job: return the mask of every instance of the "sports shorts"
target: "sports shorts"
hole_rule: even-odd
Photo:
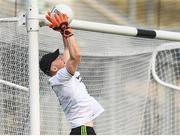
[[[70,135],[96,135],[95,131],[94,131],[93,127],[85,126],[84,125],[82,126],[71,129]]]

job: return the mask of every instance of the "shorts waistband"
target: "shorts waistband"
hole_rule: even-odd
[[[92,127],[83,125],[75,128],[73,128],[70,130],[81,129],[83,127],[91,129],[92,128],[94,127]]]
[[[75,128],[73,128],[71,129],[71,133],[69,134],[74,134],[85,135],[92,134],[90,135],[95,135],[95,133],[93,127],[83,125]]]

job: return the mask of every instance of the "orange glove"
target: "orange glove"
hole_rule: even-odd
[[[67,15],[60,13],[60,12],[56,14],[55,12],[54,17],[50,15],[52,14],[49,12],[48,13],[46,16],[46,18],[50,23],[48,26],[54,30],[59,32],[66,38],[70,37],[75,34],[73,34],[68,22],[68,18]]]

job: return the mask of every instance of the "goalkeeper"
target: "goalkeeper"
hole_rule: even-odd
[[[80,63],[80,50],[77,43],[74,35],[70,26],[69,27],[68,19],[67,15],[59,13],[55,14],[53,18],[49,11],[45,18],[50,22],[49,27],[56,31],[60,32],[63,38],[64,44],[64,51],[62,55],[59,55],[59,50],[56,50],[55,52],[47,54],[42,57],[40,61],[40,68],[46,75],[50,76],[49,82],[57,96],[68,121],[71,127],[70,135],[94,135],[96,134],[93,128],[93,120],[101,114],[104,110],[98,102],[94,98],[89,95],[85,86],[81,79],[80,74],[77,70],[77,68]]]

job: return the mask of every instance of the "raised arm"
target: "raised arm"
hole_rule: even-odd
[[[63,54],[66,59],[69,59],[66,62],[66,67],[69,73],[73,74],[72,75],[74,74],[76,70],[78,65],[79,65],[81,56],[80,55],[80,50],[78,46],[77,42],[74,35],[71,36],[66,38],[64,37],[63,37],[65,48],[64,47],[64,52]],[[68,31],[71,31],[72,34],[72,30],[70,28]]]
[[[66,67],[69,73],[71,73],[73,75],[75,72],[79,64],[81,59],[80,50],[75,37],[73,34],[72,36],[68,37],[67,40],[67,47],[69,51],[70,57],[68,61],[67,62]],[[67,30],[70,31],[72,34],[72,30],[71,29]]]
[[[62,36],[64,45],[64,48],[63,57],[66,65],[67,63],[67,62],[69,59],[70,55],[69,54],[69,50],[67,44],[68,46],[68,42],[66,38]]]
[[[80,51],[77,42],[70,26],[69,27],[68,19],[67,15],[60,13],[60,12],[54,15],[54,17],[52,17],[50,12],[48,12],[47,16],[46,14],[46,19],[50,22],[49,27],[56,31],[60,32],[62,34],[64,43],[64,50],[63,55],[66,65],[66,67],[69,73],[71,73],[73,76],[75,72],[79,63],[80,63]]]

